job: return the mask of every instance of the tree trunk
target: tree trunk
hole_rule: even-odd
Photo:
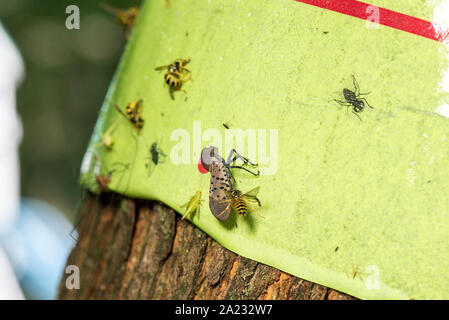
[[[255,261],[250,260],[230,252],[188,221],[182,219],[171,209],[160,203],[126,198],[110,192],[97,197],[86,192],[80,214],[80,225],[77,245],[70,254],[67,265],[77,265],[80,271],[80,288],[76,290],[66,289],[66,273],[62,277],[59,288],[59,299],[354,299],[349,296],[323,286],[311,283]]]

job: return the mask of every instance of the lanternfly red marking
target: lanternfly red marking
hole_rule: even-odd
[[[205,169],[201,162],[201,157],[198,162],[198,169],[201,174],[205,174],[208,173],[208,170]]]

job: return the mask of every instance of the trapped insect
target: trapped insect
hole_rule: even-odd
[[[123,10],[106,4],[104,3],[100,3],[100,5],[103,9],[112,14],[117,18],[118,23],[124,27],[125,35],[126,38],[129,38],[129,36],[133,26],[134,26],[138,15],[139,9],[136,7],[131,7],[127,9]]]
[[[114,124],[109,127],[105,132],[101,134],[101,141],[95,145],[98,146],[103,146],[108,150],[112,150],[113,144],[114,144],[113,135],[112,135],[115,130],[119,124],[118,119],[114,122]]]
[[[129,169],[129,163],[115,162],[111,164],[112,169],[105,175],[97,175],[96,177],[96,181],[100,190],[100,192],[105,192],[109,190],[108,187],[112,180],[113,174],[122,174],[127,170]]]
[[[125,109],[125,112],[122,111],[117,104],[114,105],[117,110],[127,119],[128,119],[135,128],[139,131],[143,128],[144,124],[144,119],[142,118],[143,100],[141,99],[137,101],[132,101],[128,103]]]
[[[250,202],[256,203],[261,207],[261,203],[257,196],[258,192],[259,194],[260,187],[258,186],[243,194],[240,190],[234,189],[227,193],[228,198],[219,202],[228,204],[225,208],[222,213],[219,214],[215,217],[219,218],[221,214],[227,211],[232,207],[237,213],[243,217],[247,215],[248,211],[248,207],[254,212],[256,211]]]
[[[358,83],[354,75],[352,75],[355,91],[345,88],[343,90],[343,94],[345,101],[333,99],[340,104],[348,107],[352,107],[352,112],[361,120],[360,116],[357,114],[363,111],[366,105],[373,109],[373,108],[368,102],[365,98],[359,96],[370,94],[368,93],[360,93],[360,88]]]
[[[156,71],[167,69],[167,71],[164,76],[164,81],[169,87],[169,94],[172,100],[174,100],[173,92],[176,90],[182,90],[181,88],[183,83],[191,79],[191,71],[185,66],[190,62],[190,58],[185,59],[177,59],[172,63],[168,65],[162,66],[155,68]]]
[[[148,170],[149,168],[149,173],[150,175],[150,170],[153,165],[157,165],[164,162],[167,155],[163,152],[161,148],[159,147],[157,142],[153,142],[151,146],[149,148],[149,154],[146,158],[148,161],[145,165]]]
[[[195,213],[199,213],[201,204],[204,200],[201,199],[202,195],[202,191],[197,191],[187,203],[181,206],[181,208],[185,207],[186,209],[182,219],[183,220],[189,215]]]
[[[152,162],[156,165],[163,159],[165,159],[166,155],[157,145],[157,142],[155,142],[151,145],[150,150],[151,158]]]
[[[241,155],[233,148],[226,161],[220,156],[216,147],[211,146],[203,149],[201,155],[201,162],[203,167],[210,172],[211,176],[209,194],[209,206],[212,213],[218,220],[225,221],[228,219],[231,209],[225,201],[229,199],[229,195],[234,188],[234,184],[235,180],[230,169],[241,169],[255,176],[259,176],[260,172],[255,173],[241,166],[232,165],[237,159],[241,159],[245,165],[257,166]]]

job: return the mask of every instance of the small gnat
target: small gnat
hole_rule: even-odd
[[[248,12],[248,17],[249,17],[253,14],[251,12]]]
[[[427,134],[425,132],[423,135],[427,140],[429,138]]]

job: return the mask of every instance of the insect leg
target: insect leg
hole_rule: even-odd
[[[362,121],[361,117],[355,112],[354,111],[353,109],[352,113],[353,113],[358,117],[360,121]]]
[[[184,220],[191,212],[195,212],[194,211],[190,211],[186,209],[186,211],[183,216],[181,220]]]
[[[333,100],[335,101],[342,105],[346,105],[346,106],[350,105],[348,102],[335,99]]]
[[[245,171],[246,171],[251,174],[255,176],[259,176],[260,174],[260,170],[257,171],[257,173],[255,173],[241,166],[228,166],[229,169],[235,168],[244,170]],[[235,182],[235,180],[232,175],[231,173],[231,176],[234,180]]]
[[[362,100],[372,109],[374,109],[368,102],[366,99],[367,98],[360,98],[360,100]]]
[[[354,87],[355,87],[355,94],[357,97],[360,93],[360,90],[359,85],[354,75],[352,75]]]
[[[186,82],[190,80],[192,81],[195,79],[193,79],[191,74],[189,70],[187,74],[188,75],[183,75],[183,80],[181,81]],[[184,78],[188,77],[187,78],[187,79]]]
[[[346,113],[348,114],[348,109],[351,105],[352,107],[352,104],[346,101],[345,102],[340,100],[335,99],[333,100],[339,103],[339,104],[347,107]]]
[[[119,122],[117,118],[116,121],[107,129],[103,135],[104,135],[104,137],[110,136],[117,127],[119,124]]]
[[[234,149],[232,149],[230,153],[226,162],[226,165],[228,165],[234,162],[238,159],[240,159],[242,160],[244,164],[249,164],[253,166],[258,166],[258,164],[256,164],[252,163],[249,159],[242,156]],[[235,154],[235,155],[233,158],[232,156]]]
[[[252,212],[256,213],[259,217],[264,218],[266,217],[264,217],[258,213],[249,201],[245,201],[245,202],[250,208]],[[258,199],[257,198],[256,196],[255,198],[259,203],[259,207],[260,205],[260,203]]]
[[[246,195],[247,198],[252,200],[258,203],[259,206],[261,206],[261,203],[259,199],[255,196]]]

